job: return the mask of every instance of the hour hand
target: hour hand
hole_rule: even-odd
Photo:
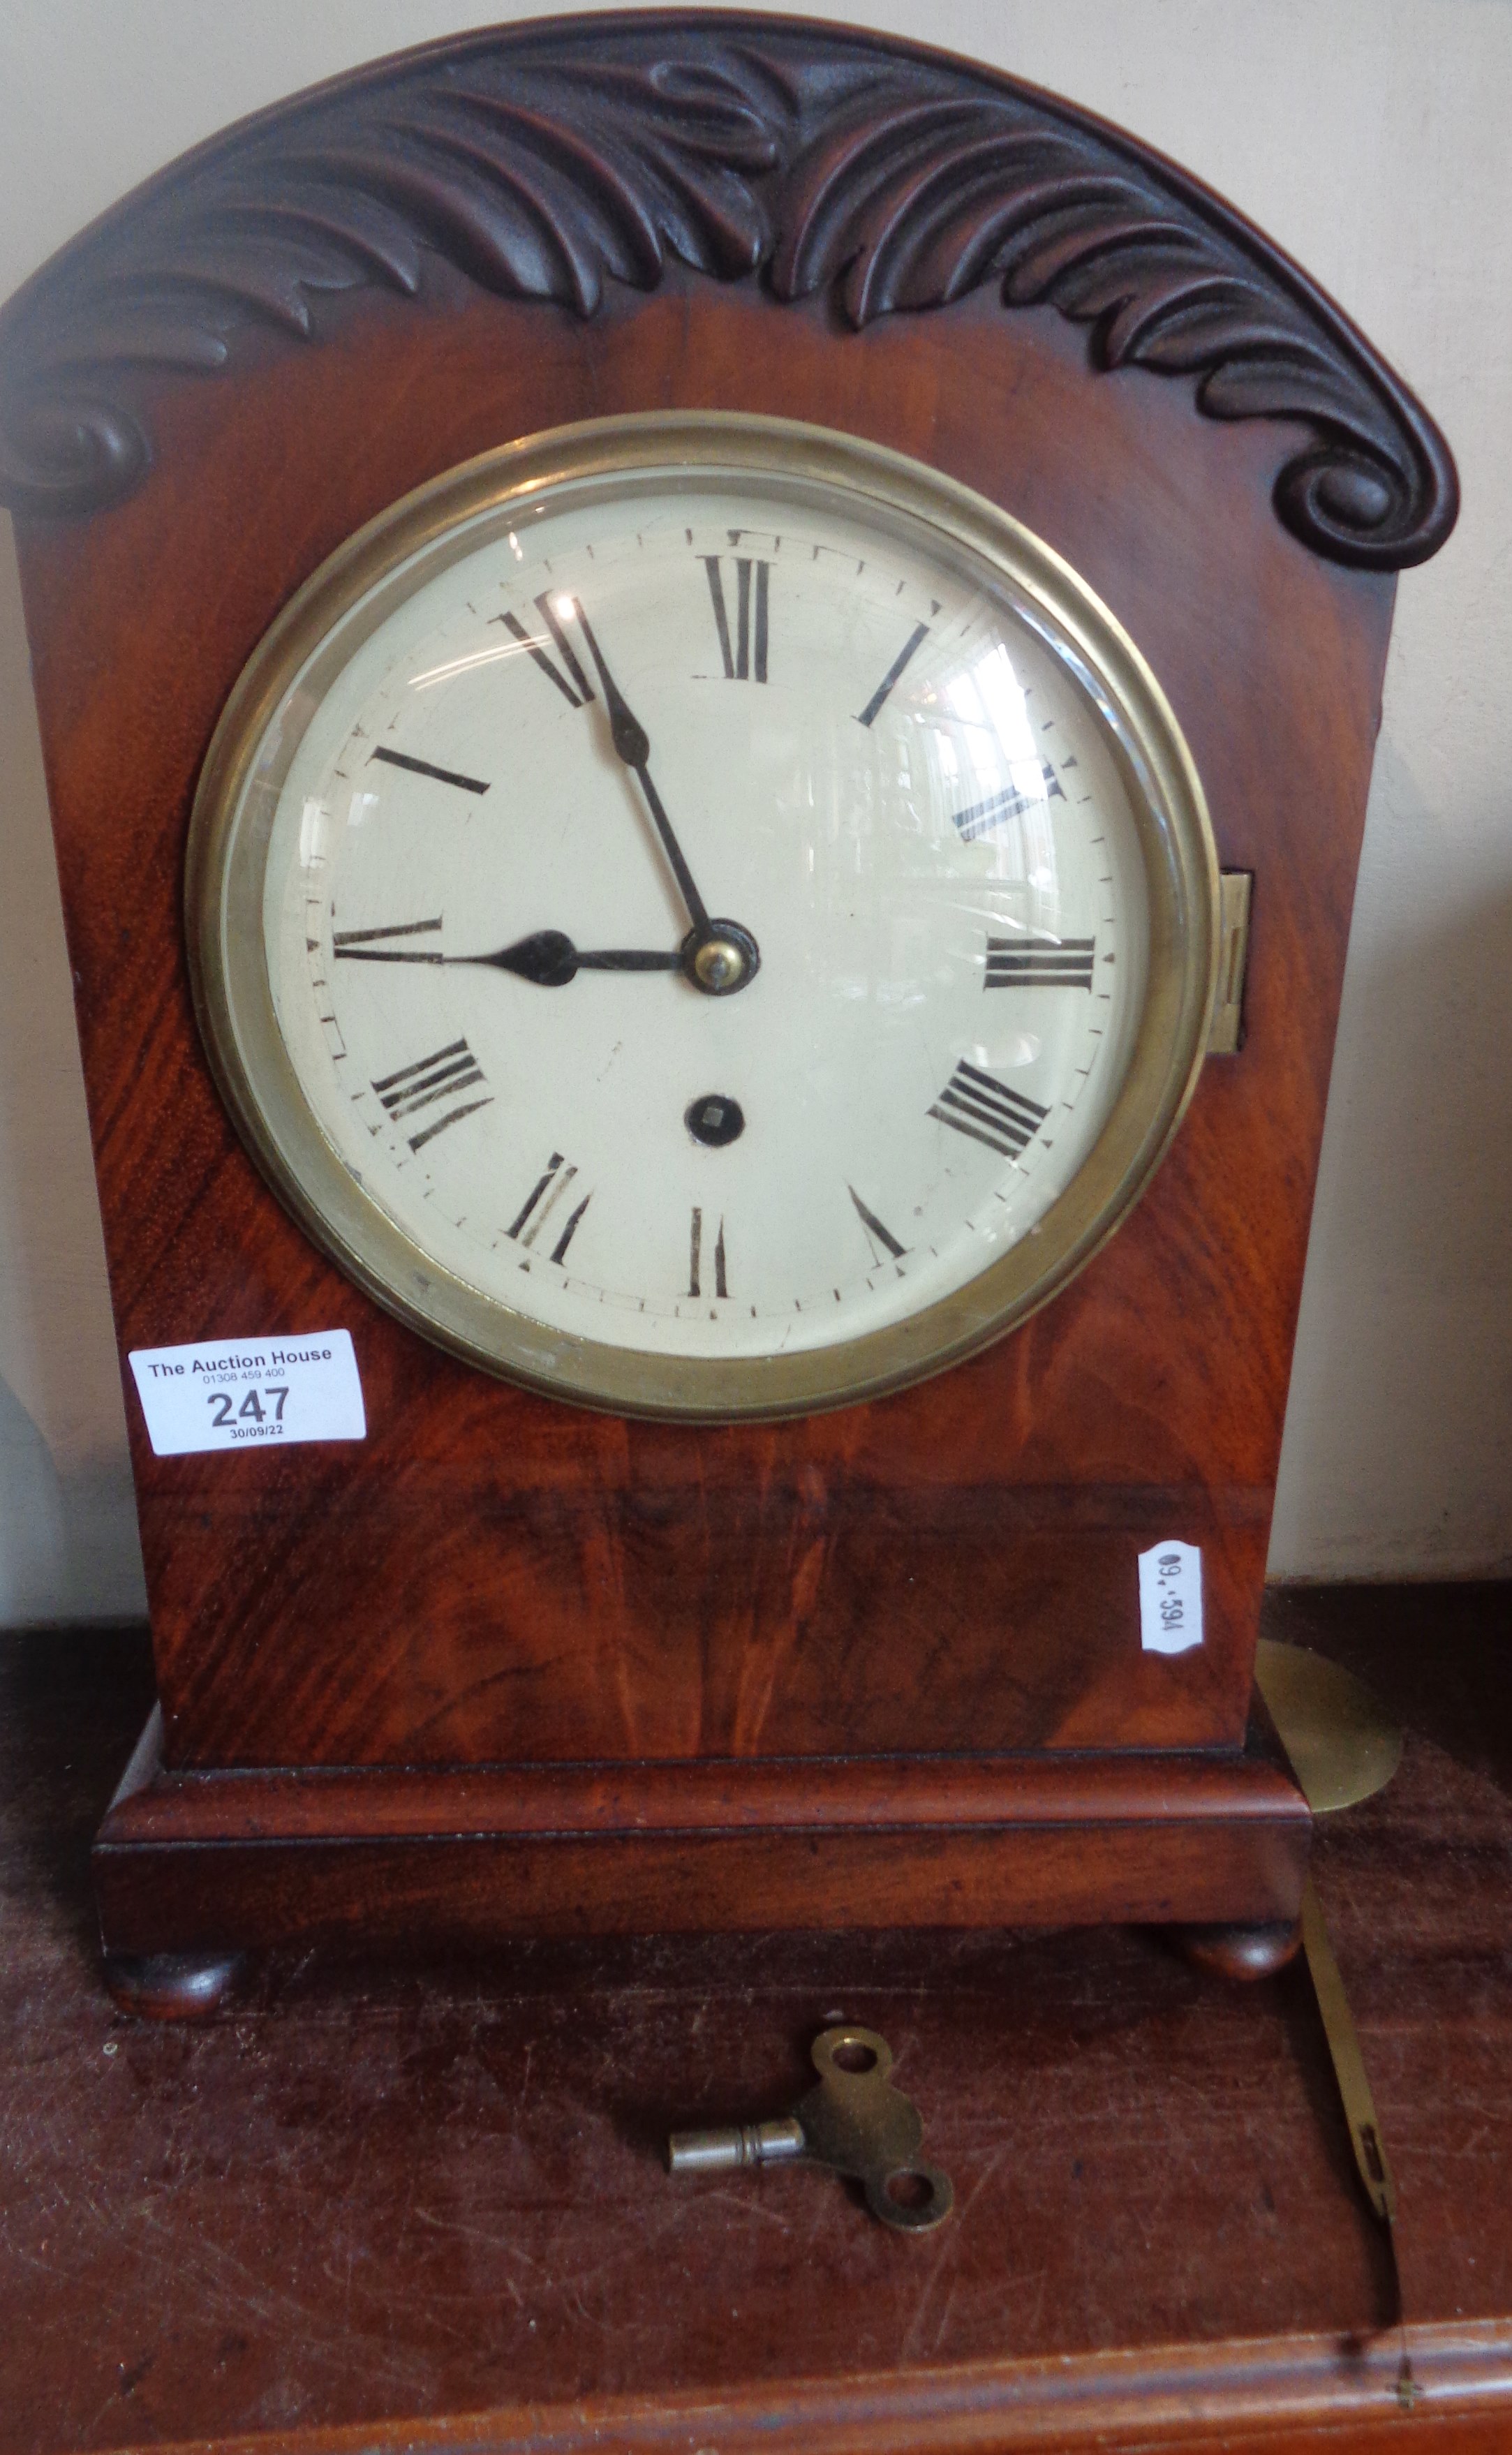
[[[725,997],[747,984],[760,967],[760,951],[752,935],[737,923],[714,919],[692,930],[676,950],[614,949],[580,950],[563,932],[540,930],[492,954],[438,958],[399,957],[404,960],[480,964],[508,971],[540,986],[565,986],[580,970],[630,973],[682,973],[688,983],[706,996]]]
[[[408,930],[358,932],[337,937],[333,949],[336,960],[433,965],[480,965],[507,971],[539,986],[566,986],[581,970],[631,973],[680,973],[705,995],[724,997],[746,985],[760,967],[760,951],[753,937],[737,923],[715,920],[694,928],[678,949],[579,949],[565,933],[550,929],[534,932],[503,948],[478,955],[455,955],[352,942],[395,934],[408,934]],[[427,930],[440,925],[439,922],[407,925]]]
[[[602,949],[581,951],[563,932],[549,929],[534,932],[508,946],[486,955],[446,957],[446,963],[482,964],[509,972],[537,985],[554,987],[568,984],[580,969],[623,972],[674,972],[683,968],[681,950]]]

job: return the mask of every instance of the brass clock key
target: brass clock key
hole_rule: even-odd
[[[944,2222],[953,2207],[953,2187],[945,2173],[920,2159],[924,2124],[912,2101],[889,2082],[894,2056],[883,2037],[869,2029],[846,2025],[826,2029],[814,2042],[810,2055],[820,2079],[789,2117],[761,2123],[672,2134],[668,2143],[668,2167],[673,2175],[718,2173],[768,2162],[804,2161],[862,2181],[870,2213],[896,2230],[922,2231]]]

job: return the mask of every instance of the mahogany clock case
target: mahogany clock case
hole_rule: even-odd
[[[1431,554],[1454,521],[1454,469],[1435,430],[1342,315],[1231,210],[1134,141],[1013,80],[896,40],[792,20],[705,11],[549,21],[463,37],[378,64],[234,128],[139,190],[40,273],[0,318],[0,467],[16,522],[121,1349],[348,1327],[361,1366],[366,1444],[157,1458],[129,1400],[162,1716],[96,1854],[107,1944],[134,1955],[448,1919],[471,1932],[670,1924],[993,1922],[1074,1917],[1286,1919],[1297,1908],[1308,1823],[1296,1787],[1245,1735],[1275,1473],[1397,567]],[[1173,1151],[1125,1228],[1055,1302],[974,1361],[876,1403],[777,1424],[702,1427],[631,1420],[554,1402],[468,1368],[381,1311],[308,1242],[258,1175],[215,1090],[192,1010],[183,922],[184,837],[205,749],[241,667],[289,597],[353,531],[425,479],[501,443],[570,421],[666,408],[797,417],[907,453],[1002,505],[1075,565],[1148,656],[1196,759],[1224,867],[1255,879],[1242,1050],[1209,1061]],[[1135,1555],[1173,1535],[1202,1547],[1206,1642],[1174,1658],[1140,1649]]]

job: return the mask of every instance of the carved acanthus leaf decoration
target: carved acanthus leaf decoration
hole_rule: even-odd
[[[1458,507],[1453,463],[1435,427],[1340,314],[1237,216],[1139,145],[1028,89],[884,39],[722,13],[705,19],[620,17],[460,38],[351,77],[233,130],[140,190],[38,274],[0,315],[0,495],[30,512],[89,512],[124,497],[151,466],[151,438],[124,397],[123,374],[135,366],[214,375],[255,328],[315,339],[320,295],[375,285],[415,297],[435,259],[486,290],[594,315],[609,283],[654,290],[670,258],[719,281],[760,278],[784,301],[828,290],[850,322],[939,308],[991,281],[1008,308],[1047,305],[1090,328],[1093,364],[1191,378],[1205,416],[1300,422],[1311,439],[1281,470],[1275,499],[1283,521],[1315,550],[1354,564],[1389,569],[1426,558],[1447,536]]]

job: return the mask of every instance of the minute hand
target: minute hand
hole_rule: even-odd
[[[650,744],[648,736],[628,706],[611,674],[580,600],[573,599],[577,619],[597,669],[609,719],[613,745],[619,757],[635,773],[695,929],[707,929],[708,914],[649,773]]]

